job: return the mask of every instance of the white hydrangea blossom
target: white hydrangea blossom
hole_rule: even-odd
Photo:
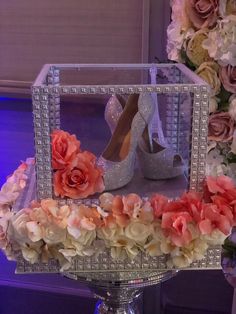
[[[209,55],[215,60],[219,62],[220,64],[224,66],[229,64],[236,67],[236,15],[230,15],[219,21],[217,25],[213,30],[209,32],[208,37],[203,43],[203,47],[208,50]]]

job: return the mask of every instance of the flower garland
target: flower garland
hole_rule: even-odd
[[[178,62],[184,63],[206,81],[212,88],[209,110],[210,115],[209,120],[209,126],[207,168],[207,175],[220,175],[224,174],[236,179],[236,52],[236,41],[235,37],[236,27],[236,4],[235,0],[203,0],[199,2],[198,0],[171,0],[172,14],[172,21],[167,30],[168,37],[167,50],[169,59]]]
[[[90,256],[98,254],[106,249],[110,250],[111,256],[115,259],[135,258],[140,251],[152,256],[169,255],[168,267],[187,267],[194,261],[203,258],[208,246],[222,244],[232,227],[236,225],[236,188],[230,178],[225,176],[213,177],[207,177],[204,192],[200,194],[195,192],[186,192],[178,200],[170,200],[163,195],[155,194],[148,198],[142,199],[138,194],[129,194],[124,196],[107,193],[101,194],[99,198],[99,203],[95,203],[90,206],[82,204],[61,205],[54,199],[45,199],[39,202],[33,200],[27,208],[14,212],[13,207],[20,193],[25,187],[27,179],[25,171],[29,164],[23,163],[7,180],[0,192],[0,247],[5,253],[9,259],[15,259],[21,254],[29,263],[46,262],[51,258],[58,259],[64,271],[69,268],[73,257],[80,256]]]

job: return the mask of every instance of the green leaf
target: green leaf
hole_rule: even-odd
[[[191,61],[188,57],[186,53],[186,50],[182,48],[180,52],[181,56],[181,57],[184,61],[185,59],[185,65],[191,69],[193,71],[197,70],[196,69],[196,67]]]
[[[221,85],[221,90],[219,94],[218,93],[217,98],[219,98],[221,103],[228,103],[229,101],[229,99],[232,94],[232,93],[229,92],[225,90],[226,89],[222,86],[224,85]]]
[[[227,156],[227,159],[228,163],[236,163],[236,155],[231,152],[231,154],[230,152]]]
[[[227,112],[229,108],[229,103],[227,102],[220,101],[220,103],[218,105],[218,110],[221,111]]]

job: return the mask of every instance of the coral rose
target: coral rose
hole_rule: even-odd
[[[62,130],[54,130],[51,135],[52,147],[52,166],[54,170],[58,169],[62,169],[66,166],[75,158],[76,154],[80,152],[80,142],[77,140],[75,135],[70,135],[69,133]]]
[[[189,231],[188,223],[189,223],[193,220],[189,213],[187,212],[167,212],[163,214],[162,219],[162,224],[161,226],[165,235],[170,237],[172,243],[177,246],[180,247],[188,244],[192,239],[192,235],[190,229]]]
[[[98,192],[102,192],[104,189],[104,185],[102,177],[102,171],[96,164],[96,158],[91,152],[84,151],[83,153],[79,153],[71,162],[65,169],[59,170],[54,173],[54,191],[56,196],[67,197],[74,199],[80,199],[85,198]]]
[[[233,93],[236,93],[236,66],[228,65],[227,66],[221,67],[220,70],[220,78],[223,85],[226,90]]]
[[[189,0],[187,1],[186,2],[186,7],[188,15],[190,20],[197,29],[210,27],[214,26],[219,16],[219,5],[220,0]]]
[[[211,96],[215,96],[216,95],[220,92],[221,86],[221,82],[218,76],[218,72],[219,68],[218,64],[214,62],[205,62],[200,65],[200,67],[196,70],[196,74],[197,74],[210,85],[211,89]]]
[[[206,204],[204,205],[203,214],[203,218],[202,220],[199,224],[199,228],[200,232],[204,235],[208,235],[212,233],[216,228],[226,235],[228,235],[229,234],[232,227],[232,222],[233,216],[231,211],[228,207],[224,205],[219,207],[217,205],[213,204]]]
[[[232,140],[234,131],[234,121],[231,117],[228,112],[218,112],[210,115],[209,119],[208,128],[208,139],[212,141],[221,142],[228,142]]]

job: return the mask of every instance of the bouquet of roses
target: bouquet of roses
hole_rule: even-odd
[[[236,179],[236,0],[171,0],[172,14],[172,21],[167,30],[168,36],[167,51],[169,59],[178,62],[184,63],[203,79],[211,86],[211,95],[209,109],[209,121],[207,169],[207,175],[220,175],[224,174]]]

